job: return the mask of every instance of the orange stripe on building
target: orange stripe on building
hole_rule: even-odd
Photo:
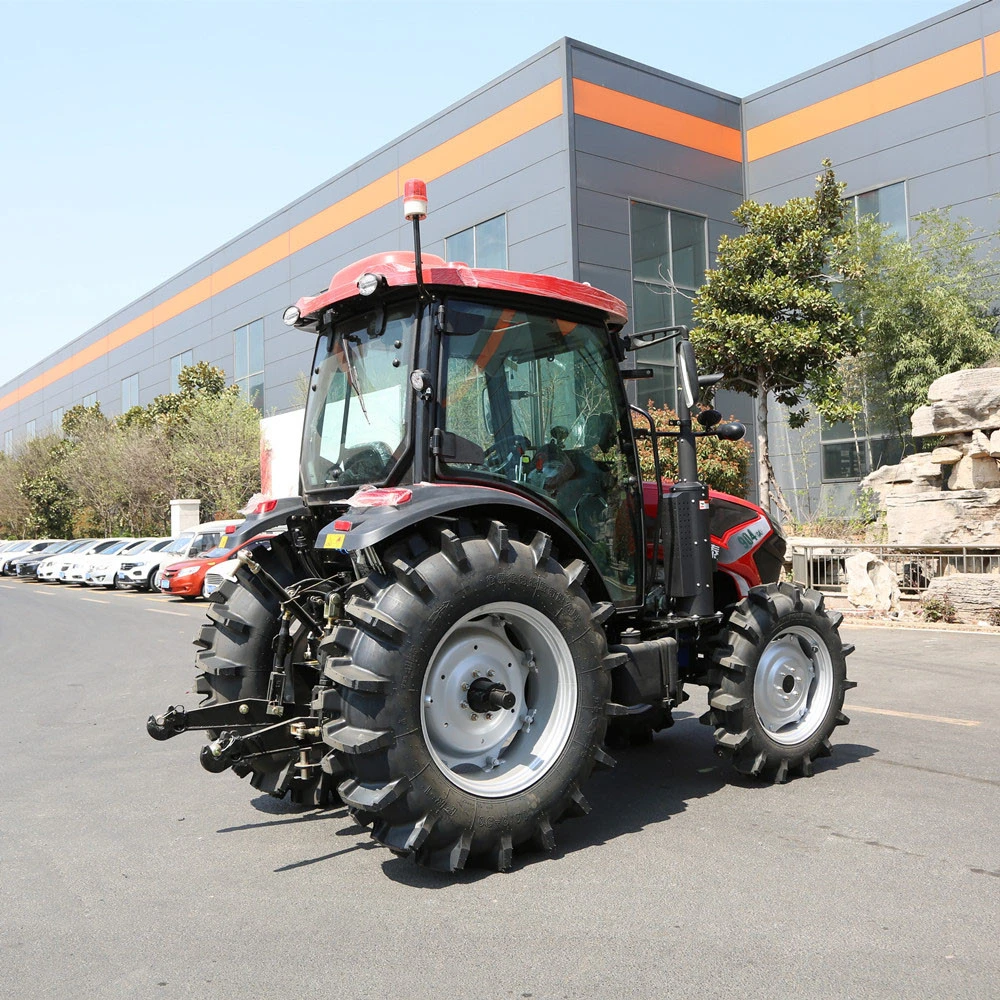
[[[562,82],[559,78],[356,191],[216,271],[72,355],[0,399],[0,411],[23,400],[159,325],[327,236],[400,198],[403,181],[417,175],[430,182],[492,151],[539,126],[560,116],[563,111]]]
[[[739,129],[733,128],[579,79],[573,79],[574,111],[579,115],[725,158],[737,162],[742,162],[741,134]]]
[[[985,36],[983,40],[984,50],[984,65],[985,73],[989,75],[1000,71],[1000,32]]]
[[[947,91],[982,78],[983,74],[983,40],[976,40],[752,128],[747,131],[747,160],[753,161]]]

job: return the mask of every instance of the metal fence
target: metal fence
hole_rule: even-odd
[[[1000,547],[949,545],[930,547],[906,547],[887,545],[832,542],[828,544],[795,544],[791,551],[792,571],[795,582],[821,591],[832,592],[846,591],[847,582],[845,560],[855,553],[868,552],[885,562],[896,574],[901,593],[918,594],[926,590],[932,579],[956,573],[979,573],[1000,572]]]

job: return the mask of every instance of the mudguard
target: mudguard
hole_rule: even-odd
[[[539,504],[517,494],[486,486],[419,483],[405,488],[410,497],[399,503],[383,506],[348,505],[348,509],[319,531],[315,545],[317,549],[351,553],[379,544],[415,525],[437,516],[460,516],[474,510],[489,508],[488,515],[502,521],[507,518],[527,515],[535,525],[552,536],[565,560],[581,557],[592,569],[596,564],[579,539],[567,529],[567,525]],[[606,597],[604,584],[599,573],[593,572],[587,576],[587,588],[599,590]],[[391,491],[361,490],[355,497],[368,493],[389,495]]]

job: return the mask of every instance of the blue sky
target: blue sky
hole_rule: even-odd
[[[195,2],[64,3],[0,0],[0,338],[0,385],[242,231],[565,34],[742,97],[955,6],[941,0],[530,0],[439,2]]]

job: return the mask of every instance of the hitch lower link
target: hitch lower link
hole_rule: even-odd
[[[162,716],[150,716],[147,722],[147,731],[152,738],[163,741],[190,730],[218,729],[220,734],[200,751],[199,759],[204,768],[213,773],[220,773],[240,761],[263,755],[298,755],[302,770],[320,765],[308,759],[308,749],[321,741],[321,728],[316,717],[299,717],[272,724],[273,714],[270,703],[263,699],[246,699],[241,701],[195,709],[187,713],[182,706],[171,706]]]

